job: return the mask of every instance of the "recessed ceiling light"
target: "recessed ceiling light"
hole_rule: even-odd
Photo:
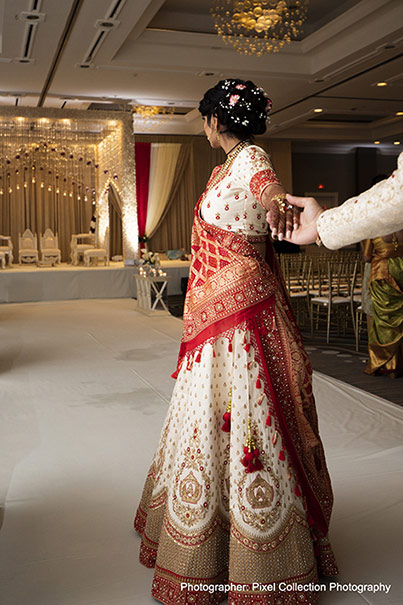
[[[314,111],[315,113],[319,113],[323,112],[323,109],[321,108],[315,108]]]
[[[399,111],[394,115],[399,116],[403,116],[403,111]]]
[[[400,141],[394,141],[393,144],[396,145],[400,145]]]
[[[375,144],[377,145],[381,143],[380,142],[379,140],[375,140],[374,143]]]
[[[377,85],[379,87],[383,87],[388,85],[388,83],[386,82],[377,82],[376,86]]]

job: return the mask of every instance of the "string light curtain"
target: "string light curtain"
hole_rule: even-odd
[[[34,121],[17,118],[16,120],[0,122],[0,209],[1,233],[12,236],[15,250],[18,251],[18,234],[29,228],[39,236],[47,227],[59,234],[59,242],[64,260],[68,260],[71,232],[88,231],[92,210],[92,204],[96,199],[95,176],[95,140],[78,141],[78,136],[67,122],[52,123],[45,119]]]
[[[39,236],[48,227],[58,234],[63,260],[68,262],[70,254],[70,240],[73,233],[88,232],[91,217],[94,212],[99,215],[98,227],[100,244],[104,244],[104,235],[109,224],[108,197],[109,184],[113,183],[121,209],[123,228],[123,245],[125,258],[135,258],[138,253],[138,238],[136,208],[135,173],[131,116],[124,115],[118,120],[106,119],[111,113],[74,111],[67,112],[71,117],[62,118],[63,112],[59,110],[46,110],[50,117],[43,117],[44,110],[24,108],[18,110],[22,115],[15,115],[15,108],[2,108],[0,116],[0,234],[12,236],[15,256],[18,252],[18,234],[29,228]]]

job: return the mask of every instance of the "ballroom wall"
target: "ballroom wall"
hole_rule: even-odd
[[[339,204],[360,192],[361,188],[357,185],[357,161],[356,150],[352,149],[349,153],[319,153],[293,150],[292,159],[293,192],[297,195],[303,195],[307,192],[313,192],[318,191],[318,185],[323,183],[325,192],[338,192]],[[364,189],[370,186],[374,176],[381,174],[389,175],[397,167],[397,155],[384,155],[374,150],[374,161],[368,162]]]

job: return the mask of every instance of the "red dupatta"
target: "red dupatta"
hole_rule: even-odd
[[[283,451],[289,456],[308,507],[308,520],[314,530],[314,540],[327,535],[333,501],[333,497],[323,449],[318,432],[318,424],[312,389],[312,369],[304,349],[271,243],[267,238],[266,262],[253,245],[241,236],[205,222],[199,214],[203,195],[196,206],[192,237],[192,260],[183,317],[184,327],[177,367],[178,372],[185,359],[189,363],[197,362],[199,353],[204,344],[226,335],[231,342],[234,330],[242,325],[247,328],[250,338],[249,346],[253,346],[269,407],[268,411],[282,440]],[[330,547],[325,545],[326,540],[322,540],[315,545],[319,568],[329,575],[338,572]]]

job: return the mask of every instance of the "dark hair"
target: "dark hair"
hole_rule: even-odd
[[[212,115],[216,116],[220,124],[226,127],[226,131],[241,139],[248,138],[254,135],[263,134],[266,130],[266,124],[271,106],[271,100],[267,97],[262,89],[257,87],[253,82],[236,79],[228,79],[220,81],[212,88],[206,92],[199,105],[199,112],[210,120]]]

